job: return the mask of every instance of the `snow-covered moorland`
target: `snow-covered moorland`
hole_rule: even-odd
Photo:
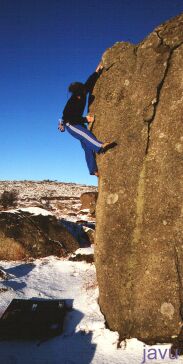
[[[63,334],[42,343],[38,346],[38,341],[4,341],[0,342],[0,363],[3,364],[70,364],[87,364],[91,363],[96,364],[130,364],[143,363],[144,353],[148,353],[149,349],[155,348],[163,354],[166,353],[163,360],[157,350],[157,360],[147,359],[147,362],[156,363],[173,363],[166,350],[170,345],[158,345],[154,347],[149,347],[133,338],[122,344],[121,348],[117,348],[118,340],[118,334],[109,330],[105,327],[105,321],[98,304],[98,291],[94,264],[89,264],[85,262],[75,262],[51,256],[50,257],[39,259],[27,264],[23,262],[0,262],[1,267],[10,277],[6,280],[1,280],[0,288],[8,288],[0,293],[0,310],[1,315],[13,298],[29,298],[66,299],[72,301],[73,308],[67,315]],[[182,363],[182,359],[174,359],[174,363]],[[90,253],[90,249],[86,247],[87,253]]]
[[[0,181],[0,195],[5,191],[16,191],[18,200],[17,201],[17,205],[19,208],[32,207],[39,207],[47,209],[54,212],[57,217],[68,218],[69,215],[71,220],[76,220],[84,217],[82,212],[82,216],[79,215],[79,211],[81,207],[81,203],[80,198],[81,194],[87,192],[92,192],[97,191],[97,187],[93,186],[82,185],[73,183],[67,183],[55,181],[30,181],[24,180],[26,181]]]
[[[183,357],[172,358],[169,354],[170,345],[158,345],[150,347],[139,341],[134,338],[125,342],[119,343],[118,333],[110,331],[105,324],[105,319],[100,310],[98,303],[98,298],[99,294],[94,263],[87,263],[84,261],[72,261],[68,258],[60,258],[53,256],[27,261],[0,261],[0,268],[4,273],[0,279],[0,316],[1,316],[13,298],[33,299],[37,298],[42,299],[66,299],[69,304],[72,302],[72,310],[67,313],[64,327],[64,331],[61,335],[40,343],[37,341],[22,341],[18,340],[10,341],[0,341],[0,364],[110,364],[165,363],[183,363]],[[93,253],[94,245],[90,247],[79,249],[75,253],[84,255]],[[30,208],[23,209],[35,214],[40,213],[47,214],[48,212],[38,208]],[[42,197],[41,184],[38,187],[38,195]],[[29,203],[28,197],[25,206],[32,206],[33,200]],[[20,207],[22,207],[24,196],[22,193]],[[15,213],[15,209],[11,212]]]

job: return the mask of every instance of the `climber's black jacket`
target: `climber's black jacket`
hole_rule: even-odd
[[[82,116],[86,105],[86,101],[87,93],[91,94],[95,84],[100,74],[101,73],[95,72],[86,80],[85,85],[84,83],[87,92],[86,95],[81,94],[79,99],[76,95],[73,94],[68,101],[63,111],[63,114],[62,119],[64,123],[68,122],[72,125],[77,124],[83,124],[87,121],[85,117]]]

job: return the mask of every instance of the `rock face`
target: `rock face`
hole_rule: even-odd
[[[179,333],[182,320],[181,314],[183,301],[183,14],[155,29],[143,42],[137,45],[121,42],[106,51],[103,56],[104,70],[94,89],[94,101],[89,109],[97,115],[93,131],[100,140],[115,140],[118,146],[97,157],[100,176],[97,209],[96,247],[95,256],[99,287],[99,300],[102,311],[110,328],[119,332],[121,339],[135,337],[148,342],[168,341]]]
[[[27,212],[22,212],[20,209],[19,213],[4,212],[0,214],[0,257],[2,250],[1,244],[3,244],[3,251],[4,259],[9,259],[9,253],[7,250],[7,256],[5,256],[6,253],[5,246],[9,239],[12,239],[12,246],[18,243],[23,249],[24,253],[24,257],[34,257],[32,258],[42,257],[50,255],[64,256],[71,252],[73,252],[80,247],[79,245],[73,237],[61,223],[53,216],[33,215]]]

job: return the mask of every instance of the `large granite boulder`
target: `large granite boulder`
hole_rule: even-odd
[[[34,215],[29,212],[20,210],[13,212],[0,212],[0,259],[12,259],[13,254],[10,255],[11,246],[18,251],[17,252],[18,256],[22,254],[26,258],[31,257],[36,258],[50,255],[65,256],[79,248],[79,244],[61,222],[57,220],[55,216],[51,215],[44,215],[40,214]],[[20,246],[21,248],[21,254],[20,251]]]
[[[150,343],[168,341],[178,335],[182,324],[183,300],[183,14],[156,28],[144,41],[137,45],[121,42],[117,43],[103,54],[104,70],[94,89],[94,100],[89,110],[95,113],[96,119],[93,130],[97,137],[104,141],[109,140],[118,142],[116,147],[97,157],[100,176],[99,183],[99,193],[97,205],[96,240],[95,258],[99,288],[99,302],[110,329],[119,331],[121,339],[125,338],[136,337]]]

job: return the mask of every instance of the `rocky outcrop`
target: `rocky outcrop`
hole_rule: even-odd
[[[81,206],[80,197],[82,193],[89,192],[96,193],[97,189],[95,186],[90,186],[78,184],[53,181],[45,180],[47,181],[0,181],[0,195],[4,194],[4,193],[9,195],[9,198],[4,198],[5,202],[9,202],[2,207],[0,202],[0,210],[6,210],[11,207],[16,205],[14,203],[12,206],[10,195],[11,192],[16,192],[18,198],[12,201],[17,203],[17,208],[38,207],[51,211],[57,218],[67,218],[68,215],[76,221],[81,218],[80,213]],[[86,219],[87,220],[92,216],[87,216]]]
[[[93,263],[94,261],[94,255],[92,254],[74,254],[73,256],[69,257],[69,261],[84,261],[88,263]]]
[[[80,198],[81,202],[81,209],[89,209],[91,214],[94,215],[95,215],[96,201],[97,203],[98,192],[86,192],[82,194]]]
[[[72,235],[76,240],[79,243],[80,247],[87,247],[94,243],[95,225],[95,224],[89,222],[83,221],[78,221],[76,224],[75,222],[62,219],[61,220],[62,223],[66,228]]]
[[[68,231],[61,222],[58,221],[54,216],[50,215],[45,216],[40,214],[36,215],[20,210],[14,213],[10,212],[4,212],[0,213],[0,257],[3,250],[3,259],[12,259],[12,255],[9,257],[9,251],[12,246],[14,250],[18,243],[22,248],[21,254],[26,258],[31,257],[36,258],[50,255],[65,256],[79,248],[79,245],[72,235]],[[7,252],[6,249],[6,243],[7,245]],[[19,250],[17,254],[20,254]]]
[[[125,338],[136,337],[147,342],[171,341],[172,337],[178,335],[182,324],[183,284],[183,138],[183,14],[155,29],[142,43],[135,45],[123,42],[116,43],[113,47],[107,50],[103,56],[104,70],[94,89],[94,101],[89,110],[95,113],[96,119],[93,131],[100,140],[115,140],[118,146],[97,157],[100,176],[99,183],[99,195],[97,205],[97,218],[95,259],[99,286],[99,302],[109,328],[119,331],[121,339]]]

